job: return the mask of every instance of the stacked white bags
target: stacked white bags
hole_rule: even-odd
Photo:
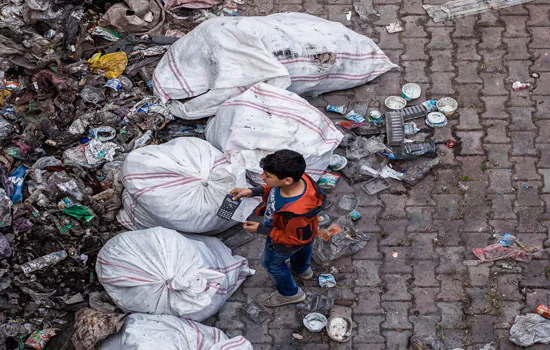
[[[128,228],[134,230],[160,226],[190,233],[215,233],[220,232],[236,224],[236,221],[220,219],[216,214],[224,198],[233,188],[247,186],[243,171],[240,175],[232,171],[229,162],[222,153],[203,140],[196,138],[188,138],[182,137],[160,145],[148,146],[133,151],[127,156],[122,169],[123,182],[125,189],[122,196],[123,206],[117,217],[118,221]]]
[[[248,276],[254,274],[254,270],[250,269],[245,258],[231,255],[231,251],[217,238],[183,234],[165,228],[157,227],[151,229],[121,233],[108,241],[98,254],[96,269],[99,280],[111,298],[119,308],[125,312],[136,312],[179,316],[192,319],[200,322],[216,313],[225,302]]]
[[[214,115],[218,106],[258,82],[264,82],[300,94],[314,95],[359,86],[396,67],[371,39],[355,32],[341,24],[303,13],[280,13],[261,17],[220,17],[205,21],[171,46],[156,68],[153,79],[155,92],[163,101],[193,98],[185,103],[173,101],[171,111],[174,115],[186,119],[198,119]]]

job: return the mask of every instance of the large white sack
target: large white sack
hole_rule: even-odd
[[[155,314],[165,314],[189,318],[200,322],[216,313],[225,302],[248,276],[254,274],[254,270],[250,269],[245,258],[238,256],[232,256],[231,251],[218,238],[184,234],[160,226],[151,229],[121,233],[108,241],[98,254],[96,265],[96,271],[100,282],[115,304],[125,312],[139,312]]]
[[[128,228],[134,230],[160,226],[190,233],[213,233],[220,232],[236,224],[236,221],[220,219],[216,214],[218,209],[226,195],[235,187],[247,187],[244,173],[239,174],[233,170],[223,154],[205,141],[197,138],[181,137],[160,145],[147,146],[133,151],[126,158],[122,168],[123,183],[125,188],[122,196],[123,206],[117,217],[118,221]]]
[[[200,96],[185,103],[174,101],[171,110],[176,116],[187,119],[196,119],[214,115],[218,106],[228,99],[240,93],[246,88],[259,82],[263,82],[301,94],[315,95],[331,91],[351,88],[363,84],[396,67],[371,39],[355,32],[338,23],[302,13],[280,13],[262,17],[220,17],[205,21],[185,36],[172,45],[156,67],[153,80],[155,92],[163,101],[184,99]]]
[[[244,168],[249,172],[260,174],[262,170],[259,165],[260,160],[267,155],[281,149],[290,149],[301,153],[305,158],[307,167],[305,172],[317,180],[327,167],[333,151],[339,144],[343,136],[328,117],[296,94],[264,83],[259,83],[243,93],[231,99],[220,106],[215,118],[210,119],[206,129],[206,139],[215,147],[223,151],[235,168]]]
[[[190,320],[168,315],[151,315],[136,313],[128,316],[122,329],[119,333],[111,336],[100,346],[99,350],[153,350],[157,349],[168,350],[246,350],[252,350],[253,348],[249,341],[242,336],[238,336],[230,339],[219,329],[206,326]]]

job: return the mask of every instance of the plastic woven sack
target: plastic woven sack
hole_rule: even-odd
[[[238,256],[232,256],[231,251],[217,238],[183,234],[161,227],[146,230],[121,233],[108,241],[98,254],[96,265],[96,271],[100,282],[115,304],[124,312],[139,312],[155,314],[164,314],[190,318],[199,322],[215,314],[224,303],[248,276],[254,274],[254,270],[250,269],[245,258]]]
[[[196,119],[214,115],[218,106],[258,82],[264,82],[300,94],[314,95],[336,90],[348,89],[363,84],[396,67],[371,39],[355,32],[341,24],[303,13],[280,13],[262,17],[219,17],[204,22],[171,46],[156,68],[153,79],[155,94],[164,101],[195,98],[185,103],[175,101],[172,105],[172,114],[185,119]]]
[[[261,159],[267,155],[281,149],[290,149],[301,153],[305,158],[307,167],[306,172],[316,180],[328,166],[333,151],[339,144],[343,137],[342,133],[335,127],[331,120],[305,100],[294,93],[263,83],[259,83],[238,96],[226,102],[219,108],[215,118],[211,119],[207,125],[206,138],[214,147],[223,151],[235,167],[244,168],[249,172],[260,174],[262,170],[259,164]]]
[[[104,350],[150,350],[154,349],[173,350],[187,350],[191,349],[214,350],[252,350],[253,348],[249,341],[242,336],[238,336],[230,339],[219,329],[203,325],[194,321],[167,315],[150,315],[137,313],[128,316],[121,332],[108,338],[99,349]]]

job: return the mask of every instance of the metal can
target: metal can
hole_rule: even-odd
[[[122,84],[120,80],[115,78],[107,81],[104,86],[112,89],[117,92],[122,88]]]
[[[536,310],[536,313],[541,316],[546,317],[544,318],[550,319],[550,308],[547,306],[543,304],[539,304]]]
[[[373,124],[378,125],[384,125],[384,120],[380,111],[375,109],[373,110],[371,110],[369,114],[369,119]]]

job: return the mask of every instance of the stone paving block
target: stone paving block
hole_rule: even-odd
[[[484,132],[476,131],[470,131],[468,132],[457,132],[456,135],[460,138],[462,147],[461,154],[462,156],[469,155],[479,155],[484,153],[482,146],[482,139],[484,136]]]
[[[513,91],[511,87],[512,83],[507,86],[510,92],[508,101],[506,105],[509,107],[533,107],[532,95],[532,91],[530,89],[526,89],[517,91]]]
[[[478,47],[481,49],[498,49],[503,45],[502,40],[502,34],[505,28],[495,27],[480,27],[479,31],[481,35],[481,42]]]
[[[215,325],[215,327],[225,329],[244,329],[245,325],[241,320],[240,322],[241,315],[240,311],[244,304],[240,302],[226,302],[220,309],[218,315],[218,320]]]
[[[380,324],[385,320],[385,316],[355,316],[354,318],[357,329],[357,333],[353,340],[356,343],[365,343],[369,345],[363,349],[370,349],[370,343],[380,343],[385,341],[385,338],[381,334]]]
[[[354,266],[357,270],[358,275],[357,282],[357,286],[375,287],[381,284],[381,281],[379,276],[380,270],[382,263],[378,261],[370,260],[354,260],[353,263]]]
[[[492,49],[488,50],[479,50],[479,52],[482,57],[482,63],[480,67],[480,71],[488,73],[506,73],[506,68],[504,64],[503,57],[506,52],[505,50],[496,50]]]
[[[380,270],[383,273],[397,273],[408,274],[412,273],[411,261],[409,257],[410,255],[410,249],[407,247],[382,247],[380,249],[384,257],[384,261],[382,266]]]
[[[376,232],[380,231],[380,227],[376,223],[383,208],[379,207],[358,207],[356,210],[361,214],[361,218],[356,224],[357,230],[364,232]]]
[[[487,343],[495,340],[494,331],[493,326],[496,320],[496,316],[484,315],[474,315],[472,316],[467,316],[466,321],[471,326],[470,331],[470,335],[469,340],[475,343]]]
[[[532,64],[530,60],[523,60],[519,61],[506,61],[506,65],[508,68],[508,78],[506,79],[506,83],[511,84],[516,81],[520,80],[519,81],[532,83],[534,80],[530,75],[529,69]]]
[[[402,2],[402,6],[400,12],[402,14],[423,14],[426,12],[425,11],[422,6],[422,0],[404,0],[400,2]]]
[[[526,300],[522,312],[526,313],[527,312],[534,312],[531,310],[536,310],[537,306],[540,304],[548,305],[550,301],[550,291],[547,289],[533,288],[529,288],[526,292]]]
[[[520,291],[523,287],[520,283],[522,276],[518,274],[504,274],[496,276],[498,283],[498,293],[499,297],[503,300],[514,301],[524,301],[525,297]]]
[[[514,323],[515,317],[520,314],[524,304],[523,302],[509,301],[504,301],[502,307],[502,315],[497,319],[495,324],[495,328],[499,329],[505,329],[508,331]]]
[[[385,220],[378,222],[382,229],[381,234],[380,246],[394,246],[401,245],[407,240],[407,236],[405,232],[406,228],[407,222],[406,220],[395,220],[391,219],[389,220]]]
[[[382,290],[379,288],[371,288],[357,287],[352,290],[357,296],[357,306],[353,310],[353,314],[383,314],[384,312],[381,306],[380,301]]]
[[[487,154],[487,159],[486,168],[508,168],[512,166],[512,164],[509,159],[509,153],[511,149],[511,145],[503,144],[484,144],[484,148]]]
[[[543,176],[544,181],[544,185],[543,192],[546,193],[550,193],[550,169],[539,169],[539,173]]]
[[[478,63],[469,61],[457,61],[455,64],[458,70],[458,75],[455,80],[459,83],[483,83],[482,79],[478,76]]]
[[[388,72],[379,77],[379,81],[376,85],[376,93],[382,95],[390,95],[398,93],[401,89],[400,78],[401,74],[394,72]]]
[[[440,256],[440,263],[436,270],[436,274],[440,275],[443,274],[457,275],[465,272],[466,268],[463,264],[464,259],[465,248],[461,246],[454,247],[453,245],[448,247],[438,247],[435,249],[437,254]]]
[[[550,119],[550,102],[550,96],[543,96],[535,95],[537,96],[533,96],[533,99],[536,110],[535,116],[535,120],[546,119]]]
[[[409,234],[410,239],[412,243],[411,258],[418,261],[423,260],[431,260],[438,261],[439,256],[434,250],[434,242],[437,237],[437,233],[435,232],[433,233],[415,233]]]
[[[459,205],[461,198],[461,196],[457,194],[440,194],[436,196],[438,205],[436,207],[437,211],[434,217],[438,219],[445,220],[455,220],[460,219],[461,213],[459,210]]]
[[[342,23],[342,24],[347,26],[351,25],[351,21],[349,21],[346,17],[347,13],[351,10],[353,14],[353,6],[351,5],[346,4],[344,5],[326,5],[326,9],[328,10],[328,20]]]
[[[494,120],[484,120],[483,125],[487,128],[487,132],[484,141],[487,143],[508,143],[512,140],[507,136],[507,129],[509,122],[505,120]]]
[[[409,302],[381,302],[382,306],[386,313],[386,320],[382,324],[382,328],[387,329],[412,329],[412,324],[408,320],[408,309],[413,305]]]
[[[528,47],[531,49],[546,48],[550,48],[550,43],[548,39],[548,38],[550,34],[550,29],[547,27],[531,27],[530,29],[532,40]]]
[[[468,205],[463,207],[462,213],[463,213],[462,217],[464,220],[464,224],[461,230],[466,231],[473,231],[478,232],[487,231],[489,228],[487,223],[487,219],[490,208],[490,202],[486,202],[482,204]]]
[[[319,15],[328,14],[328,13],[324,5],[315,0],[304,0],[303,2],[304,12],[315,15]]]
[[[455,70],[452,63],[452,58],[454,55],[453,50],[444,50],[438,49],[440,50],[430,50],[429,55],[431,59],[431,63],[428,68],[433,72],[451,72]],[[437,75],[432,75],[432,80],[435,76]]]
[[[384,219],[393,218],[401,218],[406,217],[405,208],[406,201],[407,199],[406,195],[401,195],[383,194],[379,197],[384,203],[385,207],[382,216]]]
[[[550,5],[543,5],[540,3],[536,4],[528,5],[525,6],[529,12],[529,19],[526,26],[550,26]]]
[[[545,206],[545,210],[543,214],[543,219],[548,220],[550,219],[550,195],[548,194],[543,194],[542,193],[541,198],[545,203],[544,208]]]
[[[300,4],[274,4],[274,10],[280,12],[302,12],[304,7]],[[329,18],[333,18],[331,20],[340,22],[341,23],[345,25],[349,25],[352,23],[345,19],[345,15],[341,16],[339,13],[335,13],[331,16],[329,11]]]
[[[497,235],[501,235],[507,232],[511,234],[515,234],[517,232],[516,228],[517,228],[519,224],[518,220],[511,219],[509,220],[489,220],[489,224],[492,228],[492,232]]]
[[[477,61],[481,60],[481,56],[478,54],[477,45],[479,44],[479,40],[475,39],[455,39],[453,41],[457,48],[456,53],[454,57],[460,61]]]
[[[532,121],[532,117],[535,110],[534,108],[524,107],[510,107],[508,109],[511,116],[511,120],[512,122],[509,127],[509,130],[514,131],[525,131],[537,129],[536,128]],[[550,123],[548,123],[548,136],[550,136]]]
[[[462,232],[462,238],[464,243],[463,246],[465,250],[464,259],[461,263],[465,260],[470,260],[474,259],[477,260],[477,257],[472,253],[472,249],[477,248],[482,248],[493,242],[490,242],[491,234],[487,232]]]
[[[504,96],[508,96],[508,92],[505,86],[504,79],[506,78],[506,74],[490,73],[480,73],[479,76],[483,79],[484,87],[482,91],[484,96],[495,96],[499,95]]]
[[[462,171],[463,172],[459,173],[460,177],[464,176],[468,176],[469,180],[474,181],[483,181],[488,179],[487,175],[482,168],[482,164],[487,160],[485,156],[467,156],[465,157],[457,157],[457,161],[458,159],[462,164]]]
[[[406,227],[408,232],[426,232],[430,231],[433,225],[432,220],[432,216],[436,209],[429,207],[407,207],[407,216],[410,224]]]
[[[504,22],[506,29],[505,34],[504,32],[504,37],[514,37],[519,38],[517,37],[524,38],[529,37],[529,34],[526,29],[526,23],[529,17],[525,16],[511,16],[506,18]]]
[[[408,16],[400,18],[403,22],[404,32],[402,32],[403,38],[427,38],[428,36],[423,26],[423,21],[426,19],[422,16]]]
[[[424,51],[425,44],[430,40],[423,38],[404,38],[400,41],[405,45],[405,54],[400,58],[403,60],[426,60],[429,58]]]
[[[459,108],[457,111],[459,115],[460,124],[458,125],[457,129],[462,130],[476,130],[482,128],[479,122],[479,115],[477,110],[473,108]]]
[[[438,233],[438,244],[445,246],[456,246],[461,244],[460,228],[464,225],[462,220],[434,220],[434,226]]]
[[[550,95],[550,83],[546,80],[550,78],[550,72],[542,72],[544,73],[540,73],[540,79],[537,80],[537,84],[535,89],[533,90],[533,94],[536,95]]]
[[[500,21],[499,17],[497,12],[491,11],[487,12],[486,12],[479,14],[479,18],[477,22],[477,25],[483,27],[494,26],[498,26]]]
[[[475,37],[476,35],[475,31],[476,21],[476,17],[472,16],[466,16],[468,17],[457,18],[454,20],[455,24],[455,30],[452,35],[454,38],[461,37]]]
[[[550,71],[550,54],[549,50],[532,50],[534,58],[535,58],[534,63],[535,64],[531,67],[532,71],[538,72],[549,71]]]
[[[427,63],[424,61],[403,61],[401,64],[404,69],[405,73],[405,80],[407,81],[421,83],[429,83],[430,79],[425,72]]]
[[[378,250],[378,243],[380,240],[379,234],[374,233],[370,235],[369,241],[365,247],[351,257],[354,260],[370,259],[374,260],[377,259],[381,259],[382,256]]]
[[[412,332],[399,329],[398,331],[383,331],[383,336],[387,339],[386,346],[386,350],[390,349],[395,350],[407,350],[408,348],[409,339],[412,335]]]
[[[517,192],[517,200],[515,203],[516,206],[526,207],[541,206],[544,205],[538,194],[539,191],[542,187],[542,183],[534,181],[518,181],[515,185]]]
[[[517,233],[516,236],[527,246],[543,247],[546,246],[546,241],[548,238],[548,236],[546,232],[542,233]]]
[[[437,308],[441,309],[441,324],[445,330],[452,328],[456,328],[464,325],[464,314],[462,310],[463,306],[461,302],[454,302],[446,303],[441,302],[437,303]]]
[[[393,5],[380,5],[376,7],[380,15],[375,23],[378,26],[385,26],[395,22],[400,22],[398,19],[398,14],[399,6]]]
[[[516,207],[515,211],[518,216],[519,220],[519,224],[516,229],[519,232],[545,232],[544,227],[540,221],[544,210],[544,208],[540,207]]]
[[[438,312],[438,310],[434,301],[437,294],[439,293],[440,289],[439,287],[435,288],[424,288],[412,288],[411,291],[414,297],[414,303],[413,307],[410,311],[410,314],[418,315],[431,314]]]
[[[490,273],[490,268],[486,265],[482,264],[477,266],[468,266],[469,278],[472,286],[477,287],[484,287],[488,285],[489,281]]]
[[[441,292],[437,296],[437,301],[450,302],[457,302],[462,301],[465,297],[463,283],[462,279],[456,275],[441,275],[437,277],[441,282]]]
[[[457,100],[459,106],[470,107],[481,107],[480,92],[482,86],[478,84],[461,84],[456,87],[458,95]]]
[[[440,323],[440,315],[422,315],[420,316],[410,316],[409,320],[410,320],[414,327],[414,336],[428,336],[435,337],[436,335],[437,329],[436,325]]]
[[[409,193],[409,197],[407,201],[407,206],[427,206],[432,205],[435,203],[432,198],[431,192],[435,184],[433,177],[429,173],[426,178],[422,179],[419,183],[410,189]]]
[[[516,219],[517,217],[513,210],[513,202],[515,199],[515,195],[497,194],[492,194],[488,196],[492,200],[491,215],[491,219]]]
[[[273,344],[272,344],[275,349],[286,349],[295,348],[298,343],[292,336],[292,333],[294,333],[293,329],[270,329],[269,332],[273,339]]]
[[[435,269],[439,262],[431,260],[420,260],[416,261],[413,267],[413,277],[414,275],[413,285],[419,287],[439,287],[439,283],[436,278],[435,273]]]
[[[485,296],[490,292],[489,288],[479,288],[471,287],[469,288],[465,288],[465,292],[468,300],[463,309],[465,315],[481,314],[485,313],[486,307],[486,303],[489,299]]]
[[[378,45],[382,50],[391,49],[401,49],[403,48],[403,44],[399,41],[399,37],[396,35],[387,33],[385,27],[376,27],[375,30],[379,33],[380,37],[380,41],[379,39]]]
[[[537,134],[533,132],[509,132],[512,139],[512,144],[513,146],[512,151],[512,155],[531,155],[536,156],[538,152],[537,151],[534,146],[534,140]]]
[[[432,95],[439,96],[445,96],[452,95],[457,91],[454,87],[453,78],[455,77],[455,73],[449,73],[439,72],[431,75],[432,83],[430,91]]]
[[[452,49],[453,47],[452,41],[450,35],[454,28],[439,27],[441,28],[433,28],[429,27],[427,30],[431,35],[431,40],[427,47],[427,48],[431,50],[436,49]]]
[[[531,55],[527,49],[528,42],[523,38],[504,38],[503,40],[507,45],[508,49],[506,54],[504,57],[505,60],[522,60],[529,59]]]
[[[484,119],[508,119],[509,116],[505,109],[505,104],[507,100],[507,97],[499,96],[486,96],[481,98],[485,105],[485,112],[480,116]]]
[[[383,301],[411,301],[412,297],[408,290],[412,277],[411,275],[384,274],[386,275],[382,275],[382,279],[385,284],[387,290],[382,294],[381,299]]]

